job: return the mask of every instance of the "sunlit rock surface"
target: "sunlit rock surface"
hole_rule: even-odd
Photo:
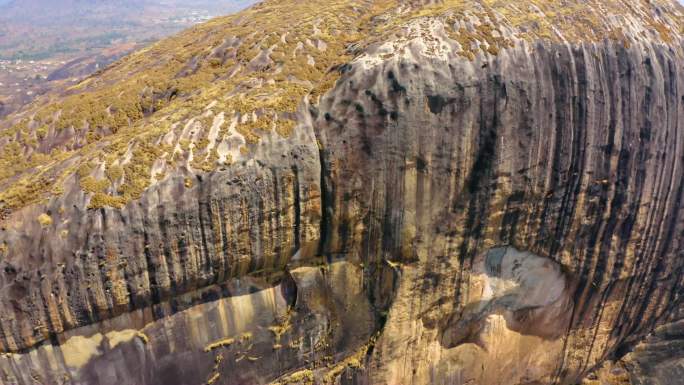
[[[684,256],[684,85],[683,12],[669,1],[551,4],[529,0],[515,5],[493,2],[269,1],[228,20],[207,25],[206,39],[245,24],[245,36],[227,35],[208,55],[193,57],[176,76],[199,72],[202,60],[231,57],[238,63],[224,70],[216,61],[217,101],[200,106],[171,103],[145,118],[80,148],[88,133],[71,128],[77,139],[67,158],[20,171],[3,181],[0,285],[0,383],[5,384],[58,383],[67,384],[437,384],[522,385],[595,383],[674,384],[682,370],[681,333]],[[18,199],[26,180],[65,173],[53,183],[61,188],[42,199]],[[92,92],[131,68],[127,61],[94,81]],[[61,148],[56,138],[68,133],[51,126],[41,146]],[[98,183],[113,172],[110,163],[124,165],[124,174],[105,186]],[[273,34],[268,50],[251,47],[257,34]],[[94,148],[125,143],[120,153],[96,155]],[[304,11],[310,19],[271,19]],[[282,43],[294,48],[283,57],[276,53]],[[144,178],[132,179],[131,171],[140,171]]]

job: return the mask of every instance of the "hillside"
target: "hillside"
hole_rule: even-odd
[[[255,111],[273,120],[285,112],[283,124],[274,125],[286,133],[291,125],[285,117],[295,111],[299,100],[312,91],[316,97],[336,80],[334,65],[340,66],[367,47],[398,31],[411,18],[433,14],[456,23],[471,3],[458,1],[436,6],[398,8],[390,0],[354,9],[347,1],[331,2],[327,11],[318,17],[310,16],[308,21],[293,25],[290,21],[305,13],[315,15],[316,4],[261,5],[237,15],[213,20],[130,56],[99,74],[68,90],[67,95],[51,102],[42,100],[31,110],[7,120],[12,123],[3,130],[5,156],[0,161],[0,185],[6,212],[41,198],[53,188],[62,189],[53,183],[63,179],[76,169],[63,167],[66,159],[80,167],[105,156],[112,167],[123,154],[116,147],[127,147],[133,138],[140,146],[157,141],[175,124],[181,127],[199,117],[210,103],[217,102],[211,110],[243,114]],[[513,25],[499,26],[486,20],[472,32],[464,29],[445,31],[461,47],[456,54],[471,61],[477,52],[494,54],[511,43],[508,38],[498,37],[505,28],[520,28],[519,39],[559,41],[599,41],[609,39],[629,44],[623,25],[628,21],[637,22],[645,29],[637,33],[667,44],[682,34],[681,9],[661,20],[648,10],[617,1],[581,7],[580,11],[563,5],[543,5],[538,12],[528,12],[516,6],[505,4],[499,12]],[[135,159],[140,169],[126,174],[118,193],[98,197],[116,207],[135,197],[151,183],[152,160]],[[250,124],[236,127],[249,143],[258,141],[260,126],[268,128],[268,119],[258,120]],[[612,25],[601,14],[610,10],[626,22]],[[212,158],[210,149],[201,146],[192,150],[206,159]],[[35,165],[58,162],[40,173],[33,172]],[[479,17],[485,17],[490,6],[504,3],[490,2],[481,7]],[[185,144],[178,153],[188,157],[189,149]],[[194,169],[212,169],[218,165],[209,161],[208,165]],[[211,122],[204,121],[203,130],[207,134]],[[293,39],[282,42],[284,34],[292,35]],[[351,45],[357,45],[356,52],[345,49]],[[23,154],[22,161],[16,162],[16,154]],[[396,23],[383,23],[390,16]],[[142,158],[146,156],[142,150],[136,153]]]
[[[238,11],[254,2],[247,0],[229,0],[209,1],[203,0],[181,1],[173,0],[169,1],[151,0],[136,1],[126,0],[105,1],[91,0],[16,0],[0,4],[0,60],[33,60],[54,59],[67,55],[72,57],[92,54],[101,48],[117,42],[122,43],[153,41],[212,17]]]
[[[123,58],[63,92],[48,94],[0,123],[0,351],[0,384],[68,378],[73,384],[272,383],[417,384],[561,384],[595,380],[605,373],[593,369],[616,362],[611,381],[676,385],[676,379],[641,374],[660,366],[683,371],[676,350],[682,315],[684,218],[684,141],[680,135],[684,121],[684,8],[673,1],[526,1],[274,0],[201,24]],[[668,344],[667,362],[644,354]],[[645,337],[653,331],[662,343],[653,348]],[[47,364],[27,359],[42,356]]]
[[[62,90],[120,58],[155,41],[213,17],[231,13],[253,4],[255,0],[181,1],[167,1],[151,0],[139,1],[23,0],[0,3],[0,119],[28,104],[39,96],[57,90]]]

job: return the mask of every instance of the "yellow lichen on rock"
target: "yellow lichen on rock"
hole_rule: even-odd
[[[376,334],[370,338],[369,342],[363,345],[352,354],[348,356],[341,361],[331,366],[323,378],[325,384],[334,384],[338,376],[343,373],[346,368],[363,368],[363,362],[369,350],[375,343],[378,337]]]
[[[207,380],[206,385],[210,385],[216,382],[220,377],[220,373],[212,373],[211,377]]]
[[[114,208],[119,209],[123,207],[126,202],[125,198],[118,196],[114,196],[106,194],[101,192],[96,192],[91,198],[88,207],[89,209]]]
[[[236,341],[232,338],[227,338],[208,344],[204,349],[205,352],[209,352],[215,349],[217,349],[223,347],[227,347],[233,344]]]
[[[112,331],[105,334],[108,340],[110,349],[113,349],[120,344],[128,342],[134,339],[140,333],[136,330],[130,329],[118,331]]]
[[[50,226],[53,222],[51,216],[46,213],[42,213],[44,214],[40,214],[37,219],[41,226],[45,227]]]
[[[168,149],[159,144],[170,130],[177,134],[190,122],[195,121],[207,130],[213,116],[223,113],[236,115],[241,121],[235,128],[250,145],[256,145],[273,130],[281,137],[290,137],[297,124],[294,116],[300,103],[308,96],[310,102],[317,103],[321,95],[334,87],[344,66],[365,49],[379,42],[419,37],[427,41],[435,38],[426,31],[420,36],[403,36],[407,26],[417,21],[438,20],[447,36],[459,47],[454,52],[472,61],[479,55],[497,55],[514,44],[514,40],[565,42],[612,40],[629,47],[636,33],[651,34],[668,45],[677,38],[677,26],[684,25],[684,16],[664,1],[630,3],[614,0],[572,4],[542,0],[515,2],[497,0],[422,2],[335,0],[320,2],[265,1],[235,15],[214,19],[124,58],[106,70],[74,87],[66,94],[38,100],[23,113],[10,117],[5,127],[0,127],[0,198],[11,211],[39,201],[49,193],[63,194],[61,183],[77,170],[81,179],[90,176],[91,162],[106,159],[105,175],[110,182],[118,184],[118,195],[105,193],[104,181],[83,180],[84,190],[90,194],[100,193],[93,206],[118,208],[140,196],[155,180],[150,172],[156,161],[164,161],[167,173],[185,165],[191,151],[195,157],[189,165],[200,172],[210,172],[219,166],[218,156],[205,137],[193,141],[179,134]],[[66,141],[55,139],[69,130]],[[605,18],[607,12],[616,17]]]
[[[281,317],[279,324],[270,326],[268,329],[273,333],[276,344],[280,344],[282,336],[290,329],[292,325],[291,322],[291,318],[293,310],[290,308],[283,317]]]
[[[72,368],[80,368],[89,362],[93,358],[101,354],[100,346],[103,340],[103,334],[98,333],[90,337],[78,336],[74,336],[68,339],[65,343],[60,346],[66,364]]]
[[[187,188],[192,188],[193,184],[193,182],[191,178],[187,177],[185,178],[184,179],[184,186]]]
[[[281,385],[296,384],[309,385],[314,383],[314,372],[309,369],[303,369],[297,371],[282,378],[277,382],[271,383],[271,385]]]
[[[87,176],[80,179],[80,185],[83,191],[89,193],[103,193],[110,185],[110,181],[105,179],[98,180],[90,176]]]
[[[149,338],[144,332],[140,331],[139,330],[136,334],[136,335],[145,345],[149,344]]]

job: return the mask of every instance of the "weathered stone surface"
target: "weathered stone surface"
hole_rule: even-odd
[[[296,268],[280,284],[274,285],[259,279],[233,279],[223,285],[202,289],[201,298],[223,298],[196,305],[176,313],[177,307],[198,300],[189,296],[181,296],[172,301],[121,315],[108,320],[64,333],[62,342],[58,346],[44,345],[28,354],[10,354],[0,357],[0,367],[5,373],[4,383],[31,383],[35,380],[42,383],[77,384],[195,384],[208,382],[213,378],[216,383],[259,383],[289,371],[295,371],[307,360],[321,364],[333,364],[339,353],[363,348],[376,329],[377,313],[371,307],[362,269],[346,262],[336,262],[326,266]]]
[[[683,53],[657,43],[626,47],[612,44],[569,46],[519,44],[488,61],[450,61],[448,53],[442,57],[423,57],[424,41],[418,40],[398,49],[403,53],[382,61],[373,52],[353,62],[329,98],[323,101],[317,124],[325,148],[323,169],[327,178],[325,200],[331,208],[327,224],[327,251],[358,253],[372,260],[389,259],[406,263],[403,279],[383,334],[371,360],[370,383],[400,383],[410,378],[419,383],[446,383],[472,380],[476,383],[546,383],[575,380],[615,351],[619,344],[646,332],[682,299],[682,142],[680,138],[684,76],[677,69]],[[469,371],[480,366],[464,360],[473,352],[456,353],[443,337],[449,317],[463,318],[473,286],[474,264],[480,254],[501,243],[546,256],[564,266],[573,302],[568,328],[558,327],[560,345],[544,356],[555,368],[527,374],[528,363],[516,356],[517,368],[493,379],[485,373],[503,366],[499,361],[476,374]]]
[[[680,383],[684,377],[684,320],[679,320],[657,328],[651,335],[637,345],[634,351],[622,358],[633,385],[672,385]]]
[[[91,198],[74,179],[64,183],[65,191],[46,202],[10,210],[0,233],[3,259],[0,274],[0,349],[0,383],[137,384],[199,383],[474,384],[572,384],[593,372],[588,381],[630,381],[634,384],[675,384],[666,379],[681,372],[680,308],[684,291],[684,136],[684,54],[680,7],[664,2],[640,3],[624,13],[609,9],[588,38],[573,24],[556,25],[553,37],[524,33],[531,16],[486,1],[469,3],[349,2],[354,13],[374,16],[344,23],[375,33],[344,48],[338,79],[317,100],[313,91],[299,103],[290,136],[266,132],[245,151],[235,151],[249,139],[232,125],[221,139],[209,133],[209,142],[224,143],[235,157],[233,164],[203,172],[188,166],[171,169],[123,207],[86,209]],[[270,73],[269,55],[261,51],[249,63],[249,71]],[[177,138],[195,135],[191,122],[165,134]],[[575,16],[598,12],[589,4],[577,4]],[[325,51],[328,43],[310,40],[302,45]],[[549,5],[524,2],[544,15]],[[618,370],[601,364],[620,359]],[[321,20],[337,20],[334,14],[320,13]],[[236,115],[234,122],[250,120]]]
[[[684,373],[684,307],[680,305],[680,309],[671,315],[669,320],[665,321],[643,340],[634,346],[624,346],[621,350],[621,355],[617,360],[605,362],[599,370],[591,374],[583,381],[583,385],[672,385],[681,383]]]
[[[258,270],[282,269],[298,249],[301,254],[318,247],[318,225],[320,218],[320,175],[317,150],[310,130],[306,135],[277,143],[265,141],[263,145],[272,149],[283,148],[283,153],[268,154],[244,163],[239,167],[226,168],[207,175],[175,176],[150,188],[141,199],[120,210],[86,210],[73,203],[85,200],[81,191],[71,191],[42,207],[26,210],[11,218],[3,232],[3,240],[11,247],[0,278],[3,287],[0,308],[2,327],[1,349],[12,351],[25,349],[53,334],[155,304],[195,290]],[[64,218],[45,226],[34,219],[42,211]]]

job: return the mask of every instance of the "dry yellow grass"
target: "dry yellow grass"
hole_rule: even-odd
[[[251,117],[235,128],[250,144],[239,151],[249,157],[249,148],[272,130],[284,137],[291,135],[295,125],[292,115],[307,94],[313,102],[334,86],[340,75],[334,68],[351,60],[354,54],[348,47],[363,48],[396,35],[407,23],[424,18],[437,18],[444,23],[447,35],[461,46],[460,54],[468,61],[480,54],[495,55],[515,43],[504,31],[517,31],[514,38],[558,42],[616,40],[627,46],[631,44],[626,31],[608,22],[610,14],[618,21],[637,20],[659,41],[670,43],[684,32],[684,16],[665,0],[646,1],[608,0],[567,1],[529,0],[515,2],[500,0],[446,0],[425,5],[417,1],[383,0],[374,1],[356,0],[268,0],[237,14],[212,20],[128,56],[61,95],[45,96],[20,114],[10,117],[13,124],[0,127],[0,199],[7,210],[15,210],[63,191],[62,185],[68,178],[85,169],[105,163],[107,180],[80,179],[82,190],[91,195],[90,208],[119,207],[140,197],[153,181],[152,166],[158,160],[173,170],[191,150],[197,157],[190,166],[199,171],[210,172],[218,166],[218,155],[207,146],[212,117],[223,111],[227,117]],[[164,144],[162,139],[171,131],[179,132],[192,119],[199,121],[200,139],[191,147],[188,139],[175,136],[172,144]],[[69,133],[66,141],[54,139],[65,132]]]

